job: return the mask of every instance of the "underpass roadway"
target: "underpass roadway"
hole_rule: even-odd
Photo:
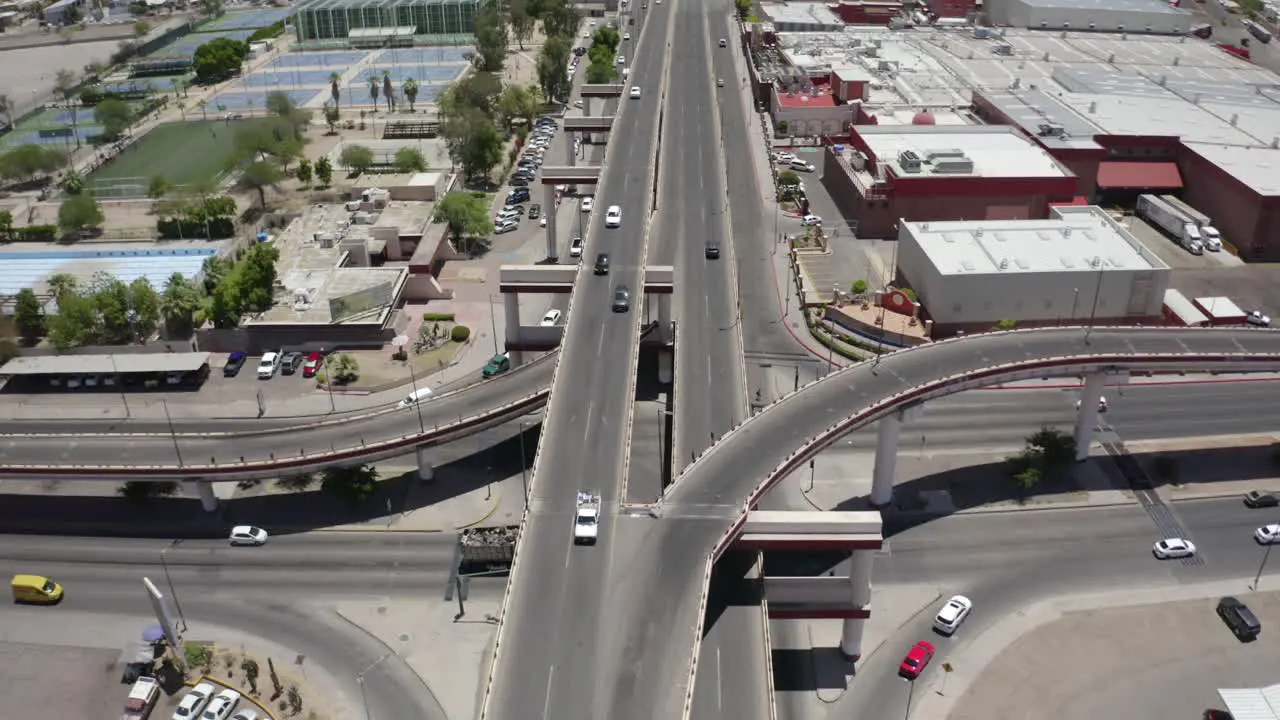
[[[586,253],[569,304],[559,362],[553,378],[553,391],[530,486],[530,500],[510,581],[490,679],[484,690],[482,716],[495,719],[626,717],[657,717],[635,706],[618,712],[611,692],[626,674],[625,648],[616,647],[617,629],[605,621],[620,596],[628,594],[630,547],[616,538],[616,512],[626,471],[628,438],[643,310],[643,278],[653,206],[652,185],[662,122],[664,78],[672,27],[672,7],[683,0],[652,6],[631,25],[621,22],[637,38],[628,84],[644,89],[640,98],[624,100],[613,129],[586,239]],[[577,493],[582,490],[598,491],[604,504],[596,546],[574,546],[572,530]],[[611,302],[617,285],[626,285],[633,295],[629,312],[613,312]],[[604,210],[613,204],[621,208],[622,222],[619,228],[604,228]],[[598,252],[608,252],[612,266],[608,275],[593,274],[593,259]]]

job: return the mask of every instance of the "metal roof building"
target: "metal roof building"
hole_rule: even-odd
[[[205,352],[184,353],[117,354],[105,355],[22,356],[14,358],[0,368],[0,377],[52,375],[106,375],[184,372],[194,372],[208,363],[211,353]]]
[[[1280,720],[1280,683],[1262,688],[1232,689],[1219,689],[1218,693],[1234,720]]]
[[[303,43],[334,41],[362,44],[374,43],[380,47],[384,38],[388,44],[412,44],[415,39],[423,36],[468,35],[472,33],[479,0],[305,0],[295,5],[294,20],[298,42]]]

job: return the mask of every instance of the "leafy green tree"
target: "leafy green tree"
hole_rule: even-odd
[[[57,349],[63,350],[87,344],[96,339],[98,332],[98,311],[92,298],[75,291],[61,293],[57,299],[57,314],[47,320],[48,338]]]
[[[329,363],[329,375],[332,381],[341,384],[347,384],[355,381],[359,376],[359,364],[356,358],[346,353],[342,353],[333,357]]]
[[[513,120],[523,120],[528,123],[532,122],[539,112],[542,106],[542,98],[539,94],[539,87],[512,85],[505,87],[498,103],[504,122],[509,123]]]
[[[427,163],[421,151],[414,147],[401,147],[396,152],[394,158],[394,163],[397,171],[403,173],[422,172],[428,169]]]
[[[362,174],[374,165],[374,154],[370,148],[360,145],[346,145],[340,153],[339,162],[351,170],[353,174]]]
[[[69,235],[90,228],[100,227],[105,218],[98,200],[89,193],[69,196],[60,206],[58,212],[58,226],[63,233]]]
[[[993,330],[998,331],[1008,331],[1016,329],[1018,321],[1009,319],[1001,319],[993,326]]]
[[[500,73],[503,69],[509,40],[507,27],[500,0],[484,0],[477,11],[474,20],[474,30],[477,54],[477,69],[491,73]]]
[[[146,277],[140,277],[133,280],[128,287],[133,340],[141,340],[149,337],[159,328],[161,317],[161,309],[160,296]]]
[[[197,48],[193,55],[192,64],[196,74],[197,81],[204,84],[216,83],[231,77],[239,72],[249,53],[249,47],[246,42],[222,37],[210,41]]]
[[[103,340],[112,344],[130,342],[134,336],[129,287],[119,279],[106,273],[98,272],[91,281],[88,296],[97,312],[99,332]]]
[[[207,295],[211,295],[214,291],[231,273],[232,265],[228,260],[220,256],[215,255],[206,258],[203,262],[200,275],[202,280],[203,291]]]
[[[13,216],[11,211],[5,210],[0,210],[0,242],[7,242],[11,240],[14,227],[13,222]]]
[[[153,199],[158,200],[168,193],[172,186],[170,182],[162,175],[155,175],[150,178],[147,193],[148,197]]]
[[[242,189],[257,192],[261,207],[265,208],[266,204],[265,194],[267,189],[275,189],[285,176],[284,171],[274,163],[263,161],[251,162],[244,168],[237,181],[237,186]]]
[[[581,23],[581,16],[570,0],[543,0],[538,14],[542,17],[543,34],[547,37],[560,37],[575,38]]]
[[[446,223],[452,236],[459,239],[487,235],[493,232],[492,220],[489,216],[486,196],[460,191],[447,193],[436,206],[434,213],[434,221]]]
[[[115,140],[122,136],[132,123],[134,119],[134,114],[132,109],[128,104],[121,100],[113,98],[108,98],[99,103],[94,110],[95,121],[102,126],[104,137],[108,140]]]
[[[402,83],[402,90],[409,104],[411,113],[415,112],[415,104],[419,91],[419,86],[417,81],[413,77],[409,77]]]
[[[338,125],[340,121],[340,112],[337,106],[333,104],[326,104],[323,109],[324,119],[328,128],[328,134],[336,134]]]
[[[535,0],[511,0],[507,3],[508,21],[513,35],[521,50],[525,50],[525,43],[531,36],[536,24],[537,9]]]
[[[33,144],[17,146],[0,156],[0,177],[15,181],[32,179],[40,175],[52,173],[64,164],[66,159],[65,153],[57,148]]]
[[[32,344],[46,333],[44,312],[41,304],[34,291],[30,288],[23,288],[18,292],[15,302],[14,319],[20,337],[28,344]]]
[[[79,288],[79,283],[75,276],[65,273],[56,273],[48,277],[46,283],[52,296],[56,299],[61,299],[64,295],[76,293]]]
[[[64,191],[69,195],[78,195],[83,193],[86,188],[86,182],[84,176],[73,169],[67,172],[62,181],[61,186]]]
[[[160,311],[167,331],[172,335],[181,336],[189,335],[194,328],[195,317],[200,308],[201,302],[199,291],[191,280],[179,273],[175,273],[168,278],[160,298]]]
[[[360,465],[352,467],[327,469],[321,473],[321,490],[341,498],[352,505],[357,505],[367,500],[375,492],[377,483],[377,470],[369,465]]]
[[[553,36],[546,39],[539,54],[536,67],[538,80],[543,96],[551,100],[562,103],[566,101],[571,90],[571,83],[567,71],[572,48],[571,39],[560,36]]]
[[[752,4],[751,0],[735,0],[734,3],[737,14],[740,19],[746,20],[751,13]]]
[[[322,187],[326,187],[331,186],[333,169],[330,160],[326,157],[320,157],[315,164],[315,174]]]
[[[313,175],[313,167],[310,161],[304,158],[299,163],[295,173],[298,180],[305,185],[311,182]]]
[[[229,329],[238,327],[242,313],[238,282],[230,279],[219,284],[207,298],[207,302],[202,310],[204,319],[213,324],[216,329]]]
[[[471,73],[447,86],[437,99],[440,116],[446,120],[467,114],[474,110],[490,118],[497,117],[503,86],[498,76],[487,72]]]
[[[279,259],[279,251],[277,245],[266,243],[255,243],[248,250],[237,265],[234,272],[239,288],[239,295],[242,311],[261,312],[270,308],[274,301],[274,288],[277,278],[276,264]]]
[[[777,173],[777,185],[784,187],[793,187],[801,184],[801,180],[799,176],[795,171],[789,169],[785,169]]]

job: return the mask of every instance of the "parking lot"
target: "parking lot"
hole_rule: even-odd
[[[1214,613],[1215,599],[1209,599],[1074,613],[1023,636],[992,662],[956,704],[951,720],[989,720],[993,718],[1053,718],[1057,720],[1096,720],[1100,718],[1199,718],[1206,708],[1222,708],[1216,689],[1260,687],[1277,682],[1275,667],[1280,666],[1280,644],[1266,639],[1280,623],[1280,597],[1275,592],[1241,595],[1261,621],[1264,633],[1257,642],[1240,643]]]
[[[119,650],[49,646],[0,642],[0,718],[36,717],[96,720],[119,717],[129,688],[118,682],[119,677],[114,664],[119,654]]]
[[[1176,270],[1172,273],[1171,287],[1180,291],[1188,298],[1219,296],[1229,297],[1244,311],[1259,309],[1274,319],[1280,318],[1280,265],[1251,264],[1230,268]]]
[[[1195,255],[1183,248],[1174,240],[1138,217],[1129,215],[1119,221],[1141,242],[1149,248],[1172,269],[1204,269],[1243,266],[1243,262],[1224,250],[1217,252],[1205,252],[1201,255]]]

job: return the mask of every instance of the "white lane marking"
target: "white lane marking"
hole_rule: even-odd
[[[717,710],[723,710],[722,700],[723,684],[721,658],[721,650],[719,646],[716,649],[716,682],[717,704]]]
[[[550,704],[552,683],[554,675],[555,666],[551,665],[549,670],[546,688],[546,698],[544,702],[544,707],[542,717],[544,720],[548,719],[549,708]]]

